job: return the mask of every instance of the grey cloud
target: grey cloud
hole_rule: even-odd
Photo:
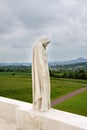
[[[0,0],[0,47],[5,47],[5,45],[10,46],[13,48],[30,48],[34,43],[37,40],[41,37],[45,35],[51,37],[52,41],[52,45],[49,46],[53,48],[53,47],[57,49],[60,48],[65,48],[63,49],[69,51],[67,46],[70,46],[69,49],[73,47],[73,45],[76,45],[76,47],[83,45],[85,46],[87,41],[87,16],[86,18],[87,10],[87,1],[85,0],[54,0],[56,1],[50,0],[31,0],[33,1],[27,0]]]

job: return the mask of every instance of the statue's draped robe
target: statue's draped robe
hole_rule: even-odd
[[[47,59],[46,50],[40,42],[36,44],[35,45],[33,48],[33,54],[32,69],[32,80],[33,96],[33,108],[36,110],[47,111],[50,107],[51,106],[50,103],[50,80],[49,71]]]

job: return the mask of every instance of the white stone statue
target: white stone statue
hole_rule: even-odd
[[[33,53],[32,68],[32,83],[33,99],[33,108],[34,110],[43,112],[47,111],[51,108],[50,97],[50,80],[49,71],[46,52],[46,47],[50,42],[51,41],[47,38],[44,38],[42,39],[37,43],[34,45],[33,49]]]

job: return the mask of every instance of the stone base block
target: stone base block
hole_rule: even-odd
[[[10,122],[14,122],[16,124],[16,128],[19,130],[87,130],[87,117],[74,114],[58,110],[54,109],[51,109],[47,112],[36,112],[32,110],[32,104],[19,101],[2,97],[0,97],[0,118],[4,118],[6,120]]]

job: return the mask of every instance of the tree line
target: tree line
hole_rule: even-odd
[[[76,70],[73,70],[61,69],[57,70],[49,69],[50,75],[51,77],[60,78],[66,78],[81,79],[87,79],[87,70],[84,69],[84,68],[80,68]],[[14,75],[16,74],[14,72],[22,72],[29,73],[31,75],[32,74],[31,70],[32,72],[31,67],[32,66],[0,66],[0,72],[13,72]]]
[[[87,79],[87,71],[83,69],[75,70],[76,71],[70,70],[57,70],[59,71],[55,70],[51,70],[50,68],[50,75],[51,77],[60,78],[66,78],[79,79]]]
[[[31,66],[0,66],[0,72],[29,72],[27,73],[31,72]]]

